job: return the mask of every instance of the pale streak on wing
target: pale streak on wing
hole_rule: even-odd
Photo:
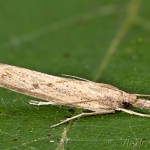
[[[106,89],[108,91],[107,93],[107,97],[112,97],[111,93],[112,89],[114,92],[114,88],[108,88],[110,87],[105,84],[100,84],[92,82],[82,81],[78,80],[59,77],[54,76],[22,68],[3,64],[0,64],[0,86],[21,93],[38,98],[50,101],[55,102],[61,105],[70,105],[76,107],[80,107],[82,108],[91,110],[96,111],[99,109],[107,109],[112,108],[101,102],[105,100],[106,93]],[[116,90],[116,95],[113,96],[119,96],[120,92]],[[89,100],[89,102],[85,102],[83,104],[82,101],[86,101]],[[79,102],[78,101],[82,103],[75,103],[75,102]]]

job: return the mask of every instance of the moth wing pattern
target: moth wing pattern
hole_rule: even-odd
[[[102,97],[104,96],[103,93],[103,88],[100,86],[107,86],[103,84],[98,84],[93,82],[83,81],[72,79],[53,76],[23,68],[8,65],[2,64],[0,64],[0,86],[10,89],[17,92],[21,93],[38,98],[49,101],[56,102],[61,105],[71,105],[76,107],[80,107],[91,110],[96,111],[97,111],[97,109],[105,108],[109,109],[109,108],[106,104],[102,104],[101,101],[103,101]],[[81,103],[76,103],[76,102],[80,102]],[[111,90],[113,89],[108,89]]]

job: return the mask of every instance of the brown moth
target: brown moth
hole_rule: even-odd
[[[72,77],[80,79],[80,80],[69,78],[53,76],[23,68],[18,67],[5,64],[0,64],[0,86],[11,90],[16,92],[35,97],[40,99],[47,100],[47,102],[37,101],[30,101],[30,104],[37,105],[62,105],[81,108],[91,111],[87,113],[82,113],[67,119],[55,125],[50,127],[54,127],[71,120],[80,117],[85,116],[114,113],[116,111],[123,111],[127,113],[145,117],[150,117],[150,114],[143,114],[126,109],[130,103],[132,106],[146,109],[150,109],[150,101],[143,99],[137,97],[142,96],[148,97],[150,95],[132,94],[127,93],[117,88],[110,85],[101,83],[97,83],[77,77],[71,76]]]

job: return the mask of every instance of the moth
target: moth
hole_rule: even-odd
[[[106,84],[101,83],[97,83],[84,79],[78,77],[70,76],[72,78],[64,77],[59,77],[50,75],[27,69],[9,65],[5,64],[0,64],[0,87],[3,87],[13,91],[41,99],[47,101],[34,101],[32,100],[28,103],[35,105],[63,105],[73,107],[81,108],[90,111],[88,112],[84,112],[72,117],[65,120],[50,127],[55,127],[61,124],[80,117],[86,116],[115,113],[115,111],[122,111],[127,113],[136,115],[144,117],[150,117],[150,114],[146,114],[138,113],[126,108],[130,105],[140,108],[145,109],[150,109],[150,102],[149,100],[138,98],[141,97],[150,97],[150,95],[134,94],[130,94],[123,91],[113,86]]]

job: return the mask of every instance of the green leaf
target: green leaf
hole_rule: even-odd
[[[1,1],[0,10],[0,17],[1,21],[0,26],[0,62],[27,68],[54,75],[68,74],[99,82],[107,83],[115,86],[127,92],[132,93],[150,94],[150,69],[149,65],[150,61],[149,41],[150,37],[149,9],[150,1],[130,0],[123,1],[117,0],[110,1],[102,0],[101,1],[95,0],[91,1],[83,0],[69,0],[63,1],[57,0],[53,1],[45,0],[30,0],[22,1],[16,0],[10,1]],[[109,115],[103,115],[80,118],[64,124],[51,130],[50,126],[57,123],[62,120],[81,112],[81,110],[74,108],[55,106],[33,106],[28,104],[29,100],[34,98],[13,92],[6,89],[0,88],[0,149],[7,150],[20,150],[24,149],[31,150],[49,150],[54,149],[61,150],[66,149],[73,150],[94,149],[92,150],[102,149],[120,149],[124,150],[129,149],[150,149],[150,137],[149,118],[145,118],[131,115],[121,112]],[[143,113],[149,113],[145,110],[133,109]]]

